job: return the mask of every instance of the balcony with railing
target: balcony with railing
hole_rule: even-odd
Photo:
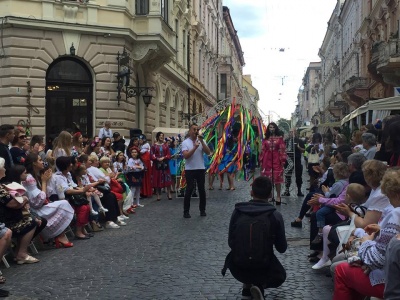
[[[342,87],[346,96],[345,98],[350,105],[358,107],[364,104],[369,98],[369,83],[370,83],[368,78],[353,76],[346,80]]]
[[[162,4],[164,0],[138,0],[134,2],[123,0],[110,0],[106,1],[92,0],[14,0],[1,0],[0,5],[0,17],[4,18],[3,22],[4,26],[67,32],[77,34],[83,34],[108,37],[123,37],[133,45],[132,57],[141,63],[150,62],[155,69],[160,65],[170,60],[175,54],[174,45],[175,35],[168,23],[168,18],[162,14]],[[143,5],[138,7],[138,3]],[[170,15],[172,12],[167,10]]]

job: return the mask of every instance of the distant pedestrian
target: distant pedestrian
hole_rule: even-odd
[[[112,130],[110,129],[111,125],[111,122],[109,121],[105,121],[104,126],[104,127],[100,129],[99,134],[99,138],[102,139],[105,137],[109,137],[111,139],[113,136]]]
[[[192,217],[189,213],[191,196],[194,188],[194,181],[196,181],[199,192],[200,199],[199,206],[201,216],[206,216],[206,203],[205,180],[205,166],[203,153],[209,155],[211,152],[204,140],[203,136],[199,135],[199,127],[195,124],[191,124],[189,129],[188,138],[183,141],[182,146],[182,154],[185,160],[185,174],[187,186],[185,191],[184,202],[184,218],[188,218]]]
[[[231,252],[227,255],[222,273],[224,277],[228,268],[234,278],[243,283],[242,296],[253,296],[253,299],[264,299],[264,288],[275,288],[281,286],[286,279],[286,271],[275,255],[273,248],[282,253],[286,252],[287,246],[284,223],[282,216],[272,204],[268,203],[268,199],[271,197],[272,185],[271,179],[264,176],[260,176],[253,181],[252,186],[251,195],[253,199],[248,202],[237,203],[231,217],[229,229],[228,242]]]

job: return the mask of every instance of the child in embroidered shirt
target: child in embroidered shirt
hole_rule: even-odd
[[[123,173],[126,169],[126,159],[124,153],[120,151],[117,151],[116,154],[115,162],[113,164],[113,168],[115,173]]]
[[[86,192],[86,196],[88,200],[92,216],[93,215],[98,215],[98,212],[96,212],[93,208],[91,198],[93,198],[99,208],[98,211],[104,213],[109,211],[107,210],[109,209],[104,208],[99,198],[103,196],[103,194],[94,187],[92,187]],[[89,185],[91,185],[90,179],[88,178],[87,173],[86,166],[83,164],[77,163],[79,164],[76,171],[77,178],[79,187],[83,187]]]
[[[140,204],[140,188],[142,183],[142,179],[144,174],[144,165],[140,157],[140,149],[134,146],[129,149],[131,157],[128,161],[128,174],[127,172],[128,185],[130,186],[134,202],[134,204],[136,200],[136,205],[140,207],[145,206]]]

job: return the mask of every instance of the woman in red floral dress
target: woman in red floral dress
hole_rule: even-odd
[[[172,201],[171,191],[171,187],[172,181],[168,162],[171,158],[170,152],[168,144],[164,140],[164,135],[161,131],[156,134],[156,140],[155,144],[151,148],[151,158],[153,162],[152,173],[152,186],[156,189],[157,195],[157,201],[162,200],[160,199],[161,189],[163,188],[167,188],[168,195],[168,199]]]
[[[284,166],[287,158],[286,151],[286,147],[285,143],[283,139],[283,134],[275,123],[271,122],[268,126],[262,145],[262,148],[260,156],[261,175],[265,176],[271,179],[276,188],[277,195],[276,202],[277,206],[281,204],[281,184],[284,183],[283,175],[284,171]]]

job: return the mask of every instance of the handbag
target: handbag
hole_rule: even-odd
[[[318,153],[309,153],[308,156],[308,163],[311,164],[315,164],[319,163],[320,158]]]
[[[168,163],[165,161],[156,161],[155,167],[156,165],[156,170],[167,170],[168,168]]]
[[[87,198],[84,195],[80,194],[76,194],[72,195],[67,195],[67,199],[71,205],[72,206],[78,207],[80,206],[89,204],[89,202]]]
[[[99,185],[98,186],[97,184],[96,189],[99,191],[104,194],[106,194],[110,192],[111,190],[111,188],[109,184],[108,183],[104,183]]]

